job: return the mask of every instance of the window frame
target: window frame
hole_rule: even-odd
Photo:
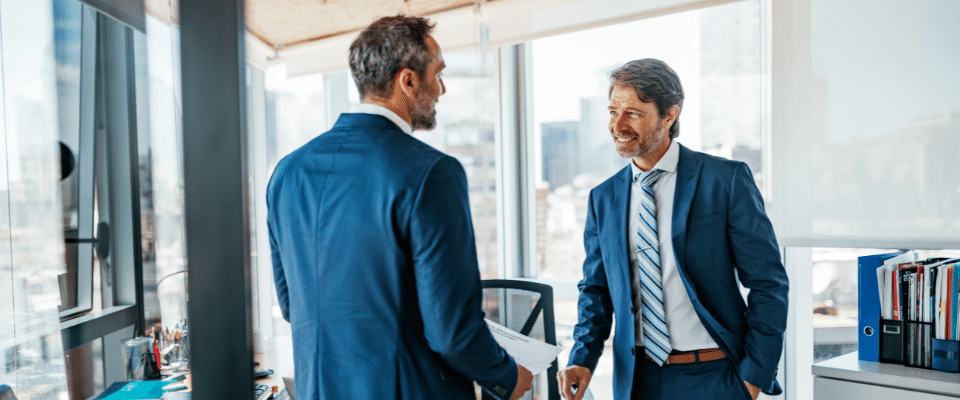
[[[93,271],[92,249],[95,244],[82,242],[78,255],[82,255],[85,247],[90,255],[78,261],[78,280],[88,288],[85,298],[78,298],[78,304],[83,304],[86,309],[74,308],[61,313],[61,335],[64,352],[134,326],[134,332],[140,332],[144,326],[142,259],[139,196],[136,96],[136,79],[134,59],[134,30],[83,4],[81,67],[81,147],[94,150],[79,154],[81,178],[78,219],[81,236],[93,236],[93,215],[94,193],[98,190],[94,165],[97,155],[109,161],[99,169],[106,170],[105,181],[100,182],[100,194],[101,209],[109,213],[108,219],[111,223],[110,268],[101,274],[111,280],[101,287],[104,309],[91,312],[94,294],[92,289]],[[104,350],[105,381],[123,380],[119,356],[114,357]]]
[[[79,139],[79,148],[77,152],[78,196],[77,220],[78,238],[73,240],[67,239],[67,243],[75,243],[77,247],[77,306],[59,311],[61,321],[91,311],[93,306],[93,262],[95,242],[88,240],[94,237],[94,200],[96,147],[95,142],[96,85],[98,80],[96,68],[97,54],[97,12],[86,5],[81,3],[81,45]]]

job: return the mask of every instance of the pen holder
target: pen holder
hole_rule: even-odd
[[[139,337],[133,339],[127,340],[122,343],[122,360],[124,367],[125,379],[128,381],[140,381],[145,379],[145,368],[147,364],[146,357],[150,347],[150,338]]]
[[[932,341],[932,348],[933,352],[932,365],[933,369],[946,372],[960,372],[960,341],[950,340],[943,340],[934,338]]]

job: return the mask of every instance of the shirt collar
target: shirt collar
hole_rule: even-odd
[[[676,141],[671,139],[671,144],[666,152],[652,169],[660,169],[666,172],[663,173],[672,173],[676,171],[679,159],[679,145]],[[632,176],[634,177],[643,172],[631,159],[630,163],[632,170]]]
[[[378,105],[366,103],[362,103],[356,107],[356,113],[362,113],[378,115],[385,117],[398,126],[401,130],[407,134],[412,134],[412,130],[410,124],[408,123],[392,111],[384,107]]]

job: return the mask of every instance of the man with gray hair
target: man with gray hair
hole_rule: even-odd
[[[412,130],[430,130],[436,125],[434,105],[445,90],[441,76],[444,64],[439,45],[430,35],[433,25],[424,18],[399,16],[382,18],[361,32],[350,47],[350,67],[363,101],[355,113],[342,114],[333,128],[280,160],[267,189],[268,223],[277,292],[283,316],[292,325],[295,360],[297,397],[309,399],[474,399],[473,381],[499,399],[517,399],[531,388],[531,374],[512,359],[495,341],[483,319],[480,279],[464,170],[458,161],[412,137]]]
[[[761,391],[774,395],[782,393],[776,378],[786,325],[788,281],[771,223],[764,212],[764,204],[747,164],[692,151],[676,142],[684,94],[678,75],[665,63],[654,58],[628,62],[611,73],[609,131],[619,156],[630,159],[630,164],[590,192],[584,235],[585,257],[578,304],[579,317],[567,368],[557,373],[561,392],[566,399],[582,400],[614,325],[614,400],[712,399],[756,399]],[[750,290],[745,303],[738,282]]]

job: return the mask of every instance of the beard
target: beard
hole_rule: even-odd
[[[617,146],[617,152],[620,157],[630,159],[642,157],[654,150],[659,148],[665,137],[659,134],[663,127],[663,121],[660,120],[653,132],[647,132],[643,134],[632,132],[637,137],[637,144],[636,148],[622,148],[619,143],[616,142],[616,135],[614,139]]]
[[[412,130],[432,130],[436,125],[436,109],[435,111],[436,98],[431,98],[423,86],[418,91],[415,97],[415,101],[411,109],[411,126]]]

